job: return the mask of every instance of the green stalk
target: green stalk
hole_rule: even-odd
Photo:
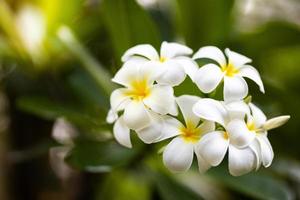
[[[101,87],[109,96],[115,87],[111,80],[111,76],[105,68],[91,55],[85,47],[81,45],[81,44],[77,39],[69,28],[65,26],[63,26],[59,28],[57,33],[58,37],[69,51],[75,56],[79,59],[78,60],[82,63],[82,65],[85,69],[94,79],[100,88]]]

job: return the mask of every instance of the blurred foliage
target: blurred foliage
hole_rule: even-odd
[[[285,199],[287,200],[293,198],[293,196],[291,196],[291,192],[285,183],[277,178],[273,177],[269,174],[262,172],[255,173],[246,175],[238,178],[231,176],[226,172],[226,169],[221,170],[212,170],[209,175],[229,188],[242,192],[256,199]]]
[[[187,44],[194,49],[198,49],[200,46],[211,45],[215,45],[223,47],[226,45],[226,41],[228,41],[229,35],[232,28],[231,17],[231,12],[233,5],[234,0],[221,0],[205,1],[183,0],[177,0],[177,21],[179,30],[182,34]]]
[[[131,172],[121,170],[113,173],[109,174],[107,178],[98,190],[97,199],[112,199],[116,200],[121,199],[144,200],[145,200],[149,199],[151,195],[150,191],[150,187],[149,183],[145,179],[143,175],[138,172],[129,171]],[[122,178],[122,181],[120,181],[120,178]],[[119,192],[114,192],[117,191]]]
[[[158,48],[160,44],[160,38],[159,33],[154,23],[149,16],[136,2],[131,0],[127,1],[121,0],[104,0],[100,7],[103,15],[103,19],[106,25],[108,31],[110,35],[113,46],[115,50],[115,60],[119,61],[124,51],[133,46],[139,44],[148,43]],[[120,64],[120,62],[117,63]]]
[[[79,169],[84,170],[95,172],[104,172],[111,171],[113,167],[118,167],[123,166],[127,164],[132,161],[134,157],[137,153],[138,149],[136,148],[132,150],[122,147],[114,142],[115,143],[109,142],[102,142],[90,141],[80,138],[76,143],[75,141],[75,146],[66,158],[66,161]]]
[[[156,173],[158,174],[154,174],[154,175],[158,190],[160,192],[162,199],[171,200],[185,200],[202,199],[201,196],[200,196],[190,189],[183,185],[175,181],[174,179],[167,175],[162,173]]]
[[[24,161],[29,166],[27,170],[15,168],[18,173],[13,173],[17,183],[21,178],[23,186],[29,184],[33,194],[52,187],[54,174],[49,172],[49,167],[38,168],[39,172],[35,171],[36,162],[44,162],[48,167],[47,155],[49,148],[53,146],[53,141],[42,143],[46,137],[49,141],[52,123],[58,118],[62,117],[72,123],[80,134],[73,142],[65,159],[75,172],[80,172],[80,187],[72,190],[82,190],[83,199],[164,199],[168,200],[211,199],[217,199],[217,191],[225,191],[222,199],[299,199],[300,177],[289,175],[289,167],[281,167],[281,157],[299,164],[300,156],[299,142],[300,100],[299,75],[300,57],[300,26],[290,21],[284,21],[274,17],[251,30],[245,31],[243,27],[237,25],[241,17],[237,12],[239,8],[234,0],[215,0],[211,1],[197,0],[155,1],[146,7],[148,1],[122,0],[18,0],[2,1],[0,3],[0,44],[1,88],[10,99],[11,133],[11,151],[20,150]],[[133,149],[125,149],[112,140],[111,125],[106,124],[105,119],[109,106],[109,93],[115,86],[110,81],[113,74],[120,68],[121,63],[120,56],[131,46],[142,43],[149,43],[158,49],[162,40],[172,41],[177,40],[184,42],[195,50],[204,45],[216,45],[222,48],[228,47],[252,58],[253,64],[261,73],[266,89],[266,95],[259,93],[256,85],[248,81],[253,100],[266,111],[267,116],[271,117],[281,114],[288,114],[292,116],[288,124],[271,132],[269,136],[275,152],[275,162],[274,167],[237,178],[228,175],[224,168],[214,169],[202,176],[198,173],[196,167],[191,169],[194,179],[201,181],[193,184],[209,186],[212,180],[213,189],[192,187],[186,183],[192,178],[168,172],[162,164],[162,157],[157,153],[162,146],[143,145],[133,135]],[[175,88],[177,95],[185,93],[203,96],[188,78],[181,86]],[[18,18],[24,8],[29,8],[28,17],[23,29],[19,30]],[[47,181],[48,186],[33,183],[28,178]],[[21,198],[36,199],[32,193],[20,193]],[[223,88],[218,88],[213,95],[220,96]],[[40,34],[33,31],[38,27],[42,28]],[[31,175],[38,172],[43,178]],[[290,0],[284,3],[293,5],[294,1]],[[300,172],[300,168],[294,168],[296,174]],[[269,2],[268,7],[272,7],[273,2]],[[24,178],[20,173],[27,173]],[[261,19],[253,17],[253,21]]]

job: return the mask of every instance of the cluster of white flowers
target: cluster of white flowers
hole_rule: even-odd
[[[112,92],[110,99],[111,107],[107,117],[107,122],[114,123],[113,133],[117,141],[124,146],[131,148],[130,130],[133,130],[142,141],[149,144],[172,138],[171,142],[165,147],[163,154],[163,161],[165,166],[173,172],[183,172],[190,168],[195,152],[198,162],[199,170],[202,174],[211,167],[220,165],[228,150],[229,171],[232,175],[237,176],[256,170],[262,165],[266,167],[270,166],[274,155],[271,145],[267,137],[267,131],[282,125],[288,120],[290,116],[281,116],[268,120],[261,110],[251,102],[247,102],[243,100],[248,94],[248,87],[244,77],[251,79],[259,86],[260,91],[264,93],[264,87],[259,74],[255,68],[249,65],[252,60],[227,48],[224,55],[219,48],[212,46],[201,47],[192,57],[193,50],[183,45],[174,43],[163,42],[159,54],[151,45],[145,44],[135,46],[126,51],[122,58],[123,66],[116,74],[112,80],[116,83],[125,86]],[[209,93],[215,90],[220,83],[224,81],[223,101],[189,95],[175,97],[173,87],[180,85],[185,79],[187,75],[203,93]],[[194,60],[204,58],[209,59],[213,62],[200,67]],[[185,122],[181,122],[174,117],[178,115],[178,106]]]

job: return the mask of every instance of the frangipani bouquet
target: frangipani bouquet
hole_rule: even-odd
[[[257,70],[249,64],[252,59],[225,48],[225,56],[219,48],[212,46],[201,47],[192,57],[193,52],[189,47],[175,43],[163,42],[159,53],[150,45],[146,44],[138,45],[127,50],[122,57],[123,65],[111,81],[124,86],[113,91],[110,98],[111,108],[107,116],[107,123],[114,123],[113,132],[116,140],[122,145],[131,149],[130,130],[134,131],[143,142],[148,144],[170,139],[170,143],[166,146],[163,152],[163,161],[166,167],[174,172],[184,172],[190,168],[195,152],[200,173],[220,164],[228,151],[229,172],[234,176],[239,176],[258,169],[262,164],[265,168],[271,165],[274,155],[271,144],[268,139],[268,131],[282,125],[287,122],[290,116],[281,116],[267,120],[265,115],[248,97],[248,87],[244,77],[251,79],[258,85],[261,92],[265,93],[263,83]],[[176,97],[174,93],[174,86],[180,85],[187,76],[192,80],[202,93],[211,93],[224,81],[223,102],[210,98],[201,98],[197,96],[187,95]],[[199,67],[196,61],[200,59],[208,59],[212,62]],[[185,121],[180,121],[177,117],[180,111]]]

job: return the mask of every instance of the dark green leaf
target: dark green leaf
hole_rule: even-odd
[[[86,127],[90,129],[99,128],[107,124],[104,121],[105,113],[99,111],[97,116],[92,115],[84,110],[79,110],[81,109],[74,105],[72,106],[54,102],[46,98],[40,97],[23,97],[18,99],[17,103],[18,107],[22,110],[50,120],[55,120],[56,118],[63,117],[76,124],[80,126]]]
[[[251,33],[247,33],[239,35],[236,39],[247,51],[251,55],[256,55],[253,57],[264,59],[268,56],[265,53],[276,48],[288,47],[293,46],[298,46],[300,42],[299,36],[300,32],[298,28],[294,25],[286,23],[280,22],[271,22],[260,27],[259,31]]]
[[[81,101],[90,107],[99,107],[99,106],[105,110],[108,110],[109,106],[109,97],[106,96],[104,92],[97,87],[97,86],[90,78],[87,74],[82,72],[83,71],[79,71],[74,73],[68,79],[70,86],[72,89],[80,99]]]
[[[174,89],[176,97],[177,96],[188,94],[189,95],[195,95],[203,97],[203,95],[199,89],[197,87],[188,76],[183,83],[178,86],[177,85]]]
[[[104,21],[108,30],[115,50],[117,61],[119,61],[121,56],[124,52],[126,50],[136,44],[149,43],[157,47],[160,42],[160,38],[159,33],[155,25],[147,13],[137,4],[135,0],[126,0],[128,1],[120,0],[104,0],[101,5],[103,16]]]
[[[103,142],[80,139],[76,141],[74,147],[69,154],[65,160],[72,166],[79,169],[94,172],[99,172],[108,171],[115,167],[122,166],[131,161],[137,153],[138,148],[132,149],[125,148],[114,142]]]
[[[177,18],[179,29],[182,33],[188,45],[197,50],[200,46],[207,45],[216,45],[223,44],[228,39],[229,31],[231,28],[231,23],[230,17],[231,11],[234,1],[232,0],[216,0],[208,1],[200,0],[196,1],[192,0],[177,0]]]
[[[288,200],[292,197],[290,192],[286,185],[281,181],[269,175],[262,173],[252,173],[242,176],[238,177],[234,177],[230,175],[224,169],[218,168],[220,169],[215,169],[210,172],[209,175],[226,186],[232,189],[257,199],[272,200]]]
[[[197,200],[202,199],[200,196],[185,186],[177,182],[177,181],[170,177],[162,173],[155,173],[154,176],[155,180],[160,196],[165,200]]]

